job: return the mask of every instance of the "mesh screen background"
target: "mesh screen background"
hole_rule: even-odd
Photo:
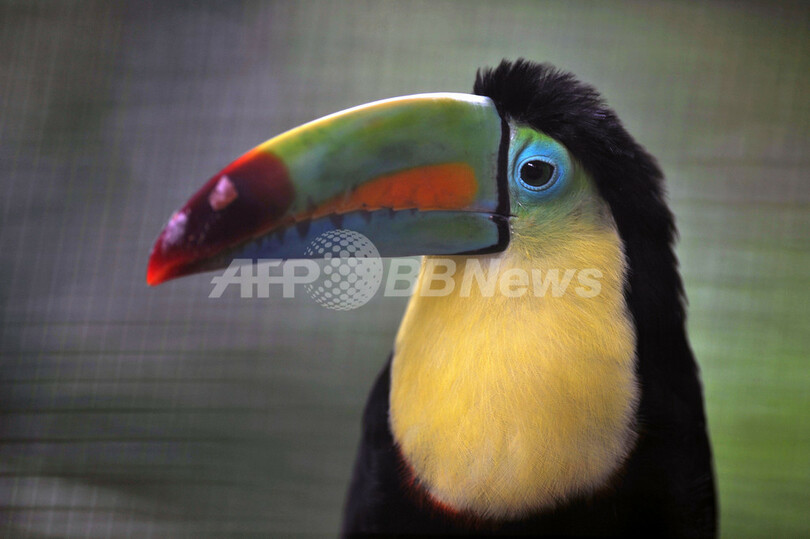
[[[798,537],[810,534],[810,425],[810,372],[807,368],[810,241],[810,100],[810,9],[805,3],[555,2],[1,2],[0,10],[0,525],[3,537],[335,535],[357,443],[363,402],[389,351],[405,301],[380,297],[350,314],[325,310],[306,297],[245,300],[232,293],[210,301],[210,274],[148,289],[143,279],[150,246],[169,215],[210,175],[258,142],[313,118],[374,99],[427,91],[470,91],[476,68],[519,56],[551,62],[596,85],[634,136],[662,163],[680,230],[679,256],[690,302],[690,337],[703,374],[721,498],[721,528],[726,537]]]

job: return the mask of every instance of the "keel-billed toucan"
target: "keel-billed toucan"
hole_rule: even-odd
[[[322,118],[269,140],[223,169],[174,214],[156,242],[147,269],[151,285],[188,274],[225,267],[235,258],[297,258],[312,240],[329,229],[351,229],[366,235],[384,257],[424,255],[421,280],[439,257],[452,257],[457,281],[471,265],[509,275],[508,286],[493,294],[460,285],[444,295],[413,294],[389,359],[374,387],[364,414],[362,439],[344,515],[344,533],[457,533],[567,535],[713,536],[717,530],[713,469],[698,371],[686,337],[683,291],[673,250],[674,220],[664,200],[661,172],[653,159],[631,137],[593,88],[550,66],[521,60],[478,72],[473,95],[445,93],[415,95],[372,103]],[[521,277],[586,269],[599,277],[598,294],[536,293]]]

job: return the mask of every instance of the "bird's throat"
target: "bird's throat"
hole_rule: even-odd
[[[453,275],[435,281],[436,273],[448,272],[445,262],[427,258],[396,340],[390,395],[390,425],[396,442],[419,487],[442,506],[484,518],[508,519],[551,508],[577,495],[587,495],[605,484],[627,457],[635,440],[634,419],[639,393],[635,375],[635,335],[624,297],[626,265],[620,240],[613,226],[583,230],[548,254],[521,243],[518,235],[503,254],[475,257],[453,257]],[[497,274],[494,287],[489,287],[493,272]]]

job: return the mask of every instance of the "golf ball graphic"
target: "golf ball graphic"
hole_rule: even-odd
[[[366,236],[351,230],[340,229],[326,232],[315,238],[304,251],[309,256],[322,258],[326,261],[322,266],[321,274],[317,280],[305,286],[306,290],[314,300],[325,307],[336,310],[350,310],[358,308],[368,302],[377,291],[381,283],[383,274],[383,265],[376,247]]]

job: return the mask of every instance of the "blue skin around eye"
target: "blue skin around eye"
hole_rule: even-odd
[[[536,140],[529,143],[520,151],[513,162],[515,165],[512,169],[512,181],[519,188],[523,195],[535,199],[545,198],[555,195],[566,183],[571,168],[569,159],[564,149],[554,141],[548,140]],[[550,181],[543,187],[533,187],[523,182],[520,177],[520,171],[523,165],[531,160],[538,160],[546,162],[554,166],[554,172]]]

